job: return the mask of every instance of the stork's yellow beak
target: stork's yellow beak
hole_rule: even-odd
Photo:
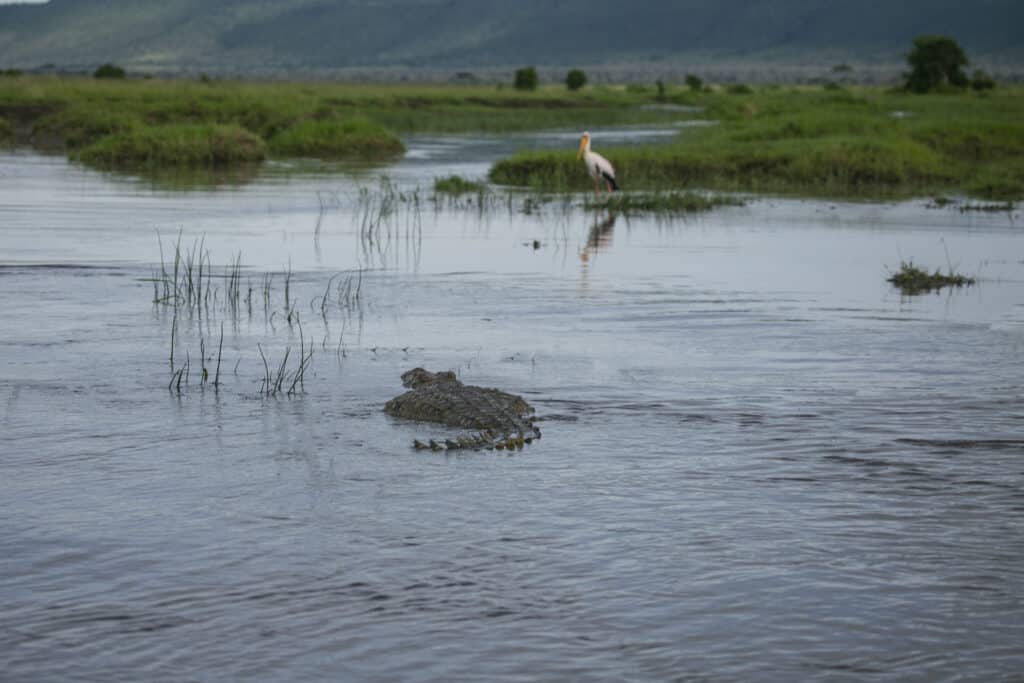
[[[581,138],[578,149],[577,160],[581,158],[584,152],[588,137],[589,136],[585,135]]]

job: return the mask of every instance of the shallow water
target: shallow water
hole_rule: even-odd
[[[1024,241],[1018,216],[928,209],[923,202],[877,205],[762,199],[694,218],[663,220],[596,214],[552,204],[528,214],[498,206],[482,211],[410,199],[367,240],[359,188],[377,188],[374,174],[321,174],[281,164],[241,187],[178,194],[27,153],[0,156],[0,519],[0,660],[6,680],[63,680],[1014,680],[1024,662]],[[543,417],[544,438],[518,453],[425,454],[410,449],[412,438],[443,432],[390,419],[379,408],[400,390],[399,373],[413,366],[457,369],[463,380],[522,393]],[[152,273],[179,234],[186,247],[201,238],[217,274],[239,251],[254,303],[230,314],[220,300],[192,317],[153,303]],[[385,172],[408,197],[450,172],[479,178],[498,147],[545,143],[541,139],[414,139],[406,160]],[[261,397],[261,347],[275,361],[299,348],[299,328],[285,321],[283,280],[291,267],[290,295],[315,352],[303,394]],[[977,275],[978,286],[906,299],[884,281],[902,259]],[[211,361],[224,322],[221,389],[198,383],[199,334]],[[169,392],[171,328],[193,364],[188,386]],[[362,269],[359,302],[333,300],[324,316],[316,298]],[[266,309],[259,293],[267,271],[276,273]]]

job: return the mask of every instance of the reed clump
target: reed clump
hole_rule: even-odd
[[[889,277],[887,281],[900,289],[904,295],[916,295],[933,291],[946,287],[962,287],[972,285],[976,282],[974,278],[955,273],[951,270],[947,273],[943,273],[937,269],[930,273],[909,261],[901,262],[900,270]]]
[[[226,324],[237,331],[243,323],[251,324],[261,318],[268,334],[273,335],[286,328],[290,339],[298,338],[298,351],[289,342],[277,354],[264,348],[267,342],[259,343],[249,352],[239,348],[234,376],[243,360],[258,362],[261,369],[259,393],[266,397],[290,397],[304,392],[306,375],[312,364],[316,345],[326,349],[335,337],[331,327],[340,320],[341,329],[336,338],[338,357],[347,355],[346,334],[351,328],[361,329],[365,312],[364,269],[338,273],[329,278],[322,294],[309,299],[309,308],[322,322],[322,330],[309,335],[303,321],[294,274],[290,266],[279,272],[265,272],[255,276],[245,273],[240,252],[223,265],[215,265],[202,237],[184,244],[180,232],[168,250],[160,238],[160,263],[152,274],[153,303],[160,310],[169,311],[170,329],[168,390],[179,395],[190,387],[221,389]],[[383,221],[396,214],[396,205],[409,199],[388,184],[388,207],[373,209],[374,220]],[[394,240],[392,229],[374,225],[375,239]],[[368,200],[375,208],[380,203]]]

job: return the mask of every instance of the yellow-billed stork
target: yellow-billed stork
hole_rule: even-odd
[[[599,182],[603,180],[609,194],[618,188],[615,178],[615,170],[611,163],[601,155],[591,150],[591,137],[589,132],[584,132],[579,144],[577,159],[583,159],[589,173],[594,181],[595,197],[600,198]]]

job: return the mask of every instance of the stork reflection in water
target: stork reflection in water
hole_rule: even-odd
[[[587,238],[586,244],[580,255],[580,259],[585,263],[589,261],[592,255],[595,255],[609,247],[612,243],[614,226],[618,216],[613,212],[609,212],[607,217],[601,218],[600,212],[596,216],[595,221],[590,228]]]

